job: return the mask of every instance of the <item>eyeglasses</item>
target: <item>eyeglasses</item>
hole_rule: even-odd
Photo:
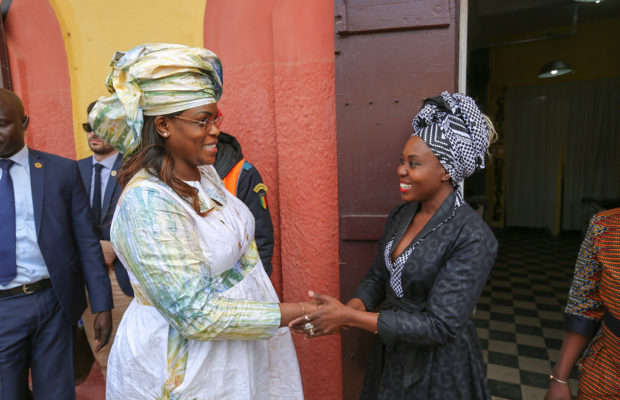
[[[92,132],[92,128],[90,124],[88,123],[82,123],[82,127],[84,131],[88,133]]]
[[[214,118],[207,118],[204,120],[196,120],[182,117],[178,116],[174,116],[174,118],[176,118],[198,124],[203,130],[208,131],[210,130],[213,125],[214,125],[219,129],[223,121],[223,116],[221,116]]]

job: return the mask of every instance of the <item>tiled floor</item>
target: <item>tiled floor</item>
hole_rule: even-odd
[[[564,332],[562,325],[563,314],[580,240],[579,233],[554,238],[542,231],[530,229],[509,229],[497,234],[500,245],[497,261],[478,304],[475,317],[487,372],[488,384],[494,399],[527,400],[543,399],[549,381],[548,377],[553,363],[557,360]],[[576,379],[571,379],[572,394],[576,395]]]

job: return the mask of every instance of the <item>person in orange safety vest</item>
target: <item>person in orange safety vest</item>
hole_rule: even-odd
[[[227,189],[234,195],[245,203],[252,213],[255,219],[255,238],[261,260],[267,275],[271,275],[273,268],[271,262],[274,247],[273,226],[267,200],[267,187],[263,182],[262,178],[256,167],[245,160],[239,143],[234,136],[221,131],[218,139],[216,161],[214,165],[217,172],[224,182]],[[222,111],[217,111],[219,117]]]

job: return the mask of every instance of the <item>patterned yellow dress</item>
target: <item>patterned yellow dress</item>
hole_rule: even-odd
[[[117,254],[128,270],[136,296],[123,317],[109,358],[106,394],[108,400],[125,399],[302,399],[303,395],[296,354],[288,328],[279,328],[280,318],[277,296],[262,266],[254,240],[254,219],[245,205],[225,190],[223,184],[212,166],[201,167],[201,182],[188,182],[198,190],[202,210],[214,209],[204,217],[197,214],[188,202],[176,195],[167,185],[143,171],[137,174],[126,187],[117,207],[111,229],[111,239]]]

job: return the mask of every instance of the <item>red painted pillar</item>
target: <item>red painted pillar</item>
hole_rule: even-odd
[[[276,235],[273,282],[283,301],[306,300],[308,288],[338,297],[338,216],[333,11],[333,0],[304,2],[289,0],[263,0],[247,1],[240,7],[224,0],[208,0],[205,17],[205,46],[221,55],[224,71],[224,94],[220,104],[226,116],[226,122],[222,129],[238,137],[248,159],[259,168],[269,188],[270,203]],[[295,339],[306,397],[310,399],[342,399],[341,351],[339,335],[313,340]]]
[[[279,225],[279,190],[277,168],[277,157],[275,123],[272,18],[273,0],[246,2],[243,7],[235,6],[234,2],[223,0],[208,0],[205,12],[205,47],[217,53],[222,60],[224,76],[224,94],[219,104],[226,118],[221,130],[235,136],[241,144],[245,158],[258,168],[268,189],[268,200],[274,226],[275,247],[272,261],[274,269],[271,279],[281,298],[282,292]]]
[[[70,81],[63,38],[56,16],[49,2],[36,0],[12,1],[5,23],[5,30],[13,85],[13,89],[22,99],[26,113],[30,115],[30,123],[26,133],[26,140],[29,146],[66,157],[75,158],[75,152]]]
[[[280,201],[283,294],[286,302],[305,298],[308,288],[337,297],[339,292],[338,265],[338,218],[336,128],[334,58],[333,5],[331,1],[298,2],[294,1],[277,1],[273,12],[274,46],[275,100]],[[338,335],[314,340],[296,340],[305,392],[309,399],[338,399],[342,398],[340,339]]]

